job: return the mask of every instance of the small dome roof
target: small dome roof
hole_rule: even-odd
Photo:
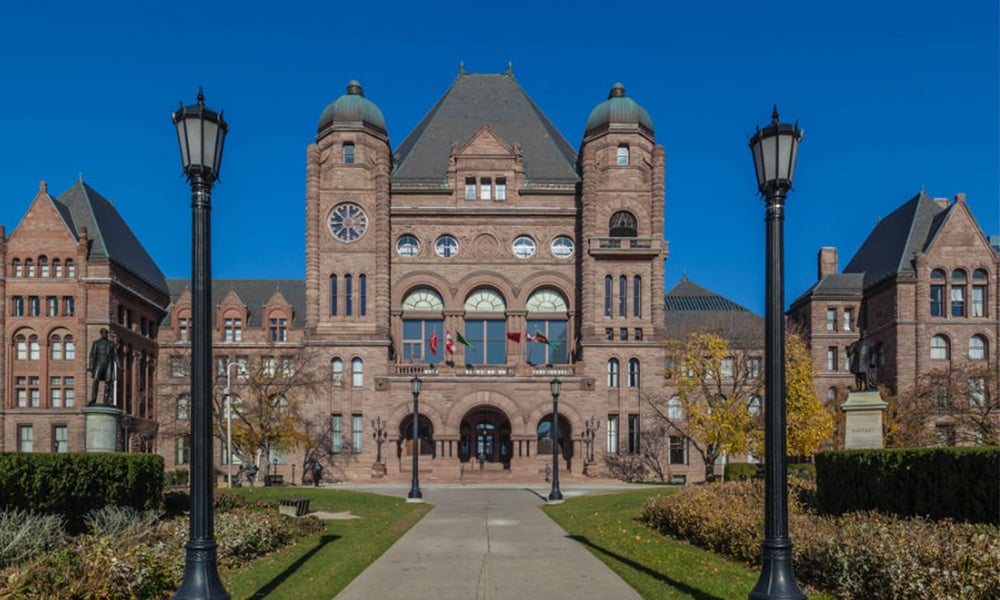
[[[318,132],[322,133],[332,126],[341,124],[357,127],[369,125],[385,133],[386,129],[384,117],[377,105],[365,98],[360,83],[353,79],[347,84],[346,93],[327,106],[321,115],[318,126]]]
[[[585,131],[585,136],[592,131],[612,125],[638,125],[653,133],[653,124],[648,112],[643,107],[633,100],[625,96],[625,87],[620,83],[615,83],[612,87],[607,100],[596,106],[591,113],[588,119]]]

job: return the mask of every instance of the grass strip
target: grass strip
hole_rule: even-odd
[[[310,511],[349,512],[361,518],[346,520],[326,520],[325,530],[235,570],[222,572],[222,578],[233,599],[260,598],[330,599],[345,587],[431,509],[428,504],[407,504],[404,499],[365,493],[319,488],[272,488],[237,488],[231,491],[245,495],[248,499],[273,502],[289,496],[307,496],[311,498]]]
[[[721,557],[683,541],[662,535],[635,522],[646,500],[653,496],[675,493],[675,488],[656,487],[644,489],[573,498],[560,505],[546,506],[542,509],[573,538],[582,544],[633,588],[646,600],[673,599],[723,600],[747,598],[759,577],[759,570]],[[820,600],[833,597],[825,595],[809,595],[810,599]]]

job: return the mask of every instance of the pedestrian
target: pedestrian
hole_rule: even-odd
[[[481,451],[478,455],[478,457],[479,469],[482,471],[484,467],[484,459],[485,461],[484,455]]]
[[[544,472],[545,478],[545,482],[549,482],[550,480],[551,472],[551,468],[547,463],[545,466]]]
[[[322,472],[323,468],[318,462],[314,464],[312,470],[312,477],[314,486],[319,487],[322,477]]]

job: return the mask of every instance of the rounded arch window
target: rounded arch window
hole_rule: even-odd
[[[41,277],[49,277],[50,274],[48,258],[43,255],[39,257],[38,262],[40,274]]]
[[[497,292],[488,288],[480,288],[470,293],[465,302],[465,310],[471,312],[501,312],[506,310],[506,305],[502,296]]]
[[[514,241],[512,245],[512,250],[515,256],[519,258],[528,258],[534,255],[536,247],[535,241],[530,236],[519,236]]]
[[[557,236],[551,243],[551,252],[554,257],[562,259],[568,258],[573,255],[575,247],[573,240],[567,236]]]
[[[667,419],[673,421],[681,420],[684,418],[683,413],[683,405],[681,399],[675,395],[670,398],[667,407]]]
[[[934,269],[931,273],[930,279],[938,281],[942,281],[946,279],[945,272],[941,269]]]
[[[756,416],[761,413],[761,400],[760,396],[752,395],[748,402],[747,409],[750,415]]]
[[[400,256],[409,257],[418,256],[420,249],[420,245],[419,241],[415,236],[407,234],[399,237],[396,244],[396,251]]]
[[[617,388],[619,385],[619,376],[620,364],[618,358],[610,358],[607,364],[607,384],[609,388]]]
[[[951,279],[956,282],[966,282],[966,272],[962,269],[954,269],[951,275]]]
[[[342,359],[338,357],[334,357],[331,361],[331,372],[333,385],[338,387],[342,385],[343,379],[344,364]]]
[[[969,338],[969,346],[968,355],[971,360],[985,360],[987,357],[987,340],[981,335],[975,335]]]
[[[973,273],[973,280],[978,281],[984,281],[988,280],[988,274],[986,270],[982,269],[976,269]]]
[[[636,218],[631,212],[625,211],[618,211],[613,214],[609,221],[609,235],[613,237],[637,237],[637,222]]]
[[[363,361],[359,356],[352,359],[351,367],[352,365],[352,387],[363,387],[364,383],[364,378],[363,376],[364,372]]]
[[[551,289],[541,289],[531,294],[526,303],[526,308],[528,312],[568,312],[568,306],[565,297],[558,291]]]
[[[450,235],[443,235],[438,238],[435,243],[435,251],[440,257],[449,258],[455,256],[459,252],[459,247],[457,239]]]
[[[436,291],[430,288],[425,287],[412,290],[405,298],[402,305],[403,311],[438,312],[443,311],[444,307],[442,298]]]
[[[23,276],[23,268],[20,259],[16,258],[12,260],[13,274],[14,277],[19,277]]]
[[[948,359],[948,341],[946,337],[942,335],[935,335],[931,338],[930,351],[930,359]]]

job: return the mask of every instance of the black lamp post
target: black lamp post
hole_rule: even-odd
[[[548,501],[562,501],[563,499],[559,486],[559,469],[558,462],[559,436],[558,399],[561,387],[561,382],[557,377],[550,382],[550,388],[553,400],[552,423],[551,431],[552,435],[553,471],[551,491],[548,497]]]
[[[387,437],[386,427],[387,423],[379,415],[377,418],[372,420],[371,423],[373,430],[373,438],[376,443],[377,451],[376,464],[381,464],[381,447]]]
[[[203,92],[199,89],[196,105],[181,108],[172,116],[177,132],[184,172],[192,188],[192,284],[191,407],[191,482],[190,538],[187,544],[183,582],[174,597],[178,599],[230,599],[229,595],[219,577],[217,567],[217,545],[214,538],[212,437],[211,324],[212,320],[210,238],[211,189],[219,174],[225,137],[228,127],[222,115],[205,107]]]
[[[412,433],[412,473],[411,488],[408,494],[407,502],[420,502],[422,498],[422,494],[419,486],[418,463],[419,445],[418,420],[419,396],[422,382],[419,377],[414,377],[411,381],[413,400]]]
[[[793,180],[798,148],[803,135],[798,126],[781,123],[775,105],[770,124],[750,138],[749,144],[753,157],[759,191],[766,201],[765,370],[765,538],[762,544],[762,573],[756,585],[749,595],[750,599],[806,599],[805,595],[798,586],[794,576],[792,560],[792,543],[788,536],[787,511],[785,363],[783,297],[783,236],[784,202]]]

